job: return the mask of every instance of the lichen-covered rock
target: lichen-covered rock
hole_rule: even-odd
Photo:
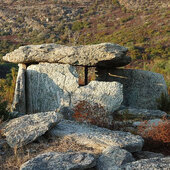
[[[20,170],[74,170],[81,170],[91,168],[95,166],[96,165],[96,161],[95,157],[91,154],[87,153],[83,153],[79,152],[75,153],[71,152],[65,153],[51,152],[47,152],[49,153],[46,153],[39,155],[23,164],[20,168]]]
[[[109,82],[116,81],[122,84],[123,84],[123,90],[124,100],[122,104],[127,107],[145,109],[151,109],[156,110],[158,107],[157,99],[161,97],[162,93],[166,93],[167,95],[167,87],[164,79],[162,75],[157,73],[152,73],[154,72],[140,70],[126,69],[100,69],[100,68],[96,71],[97,76],[96,80],[101,81],[107,81]]]
[[[75,139],[76,142],[82,145],[84,145],[98,149],[102,150],[108,147],[109,146],[119,146],[119,147],[127,150],[130,152],[134,152],[139,151],[142,149],[144,140],[143,142],[143,138],[137,135],[134,135],[128,132],[114,131],[105,128],[101,128],[99,127],[76,122],[67,120],[63,120],[52,129],[49,132],[50,135],[54,136],[71,138]]]
[[[26,90],[25,87],[26,89],[25,84],[25,79],[26,65],[22,64],[17,65],[19,66],[19,67],[16,83],[15,91],[12,107],[12,111],[14,111],[24,114],[26,113],[26,98],[25,93],[26,95],[25,90]]]
[[[17,49],[3,57],[3,60],[16,63],[37,63],[42,62],[57,63],[86,66],[96,66],[96,65],[100,66],[113,67],[117,67],[126,65],[130,63],[131,59],[129,56],[126,56],[127,48],[121,46],[116,44],[107,43],[104,43],[95,45],[68,46],[56,44],[52,44],[32,45],[22,46],[18,49]]]
[[[40,112],[51,111],[55,110],[61,106],[67,106],[69,107],[71,100],[70,96],[78,87],[78,76],[74,67],[67,64],[66,65],[60,64],[55,64],[44,63],[36,65],[32,65],[28,67],[26,72],[27,82],[27,113],[33,113]]]
[[[157,170],[166,170],[170,169],[170,157],[166,157],[164,158],[157,158],[145,159],[141,159],[141,160],[129,163],[126,164],[121,167],[120,166],[120,170],[138,170],[136,169],[143,170],[150,170],[148,169],[152,170],[156,169]]]
[[[130,162],[135,161],[135,160],[130,152],[127,151],[123,149],[121,149],[118,147],[108,147],[110,148],[106,148],[103,152],[102,155],[98,158],[97,165],[97,169],[100,170],[113,170],[122,165]]]
[[[92,81],[87,85],[79,88],[72,94],[71,99],[71,101],[73,109],[78,106],[84,107],[84,112],[93,115],[89,115],[91,119],[95,119],[97,115],[98,118],[101,117],[101,119],[106,119],[102,121],[104,121],[108,123],[112,121],[112,114],[115,110],[119,108],[123,100],[123,92],[122,94],[123,89],[121,88],[123,88],[122,84],[121,84],[117,82],[104,82]],[[82,108],[81,109],[81,111],[83,111]]]
[[[8,144],[12,147],[17,147],[17,148],[25,145],[33,141],[38,138],[38,137],[43,135],[43,134],[54,126],[62,119],[62,115],[55,112],[43,112],[41,113],[33,114],[29,115],[25,115],[21,117],[10,120],[3,128],[2,133],[6,138]]]

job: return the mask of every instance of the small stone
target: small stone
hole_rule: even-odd
[[[130,152],[127,151],[118,147],[107,147],[109,148],[105,148],[107,149],[103,151],[102,155],[98,158],[97,165],[97,169],[100,170],[114,170],[116,166],[117,167],[118,167],[126,163],[128,163],[134,161],[135,161],[135,160]]]
[[[77,153],[72,152],[64,153],[53,152],[49,152],[47,153],[46,153],[39,155],[23,164],[20,168],[20,170],[74,170],[72,169],[78,170],[82,169],[80,170],[91,168],[95,166],[96,165],[96,161],[95,157],[91,154],[87,153],[75,152]]]
[[[122,168],[119,169],[123,170],[125,169],[130,170],[134,170],[138,169],[143,170],[154,169],[159,170],[157,169],[161,170],[164,169],[162,170],[166,170],[170,169],[170,157],[166,157],[164,158],[157,158],[145,159],[141,159],[141,160],[129,163],[126,164],[120,167]]]

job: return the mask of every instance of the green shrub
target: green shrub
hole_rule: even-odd
[[[8,102],[7,104],[7,102],[2,100],[0,96],[0,119],[5,120],[9,119],[9,113],[7,109]]]

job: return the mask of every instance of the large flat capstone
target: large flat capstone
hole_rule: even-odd
[[[25,145],[33,141],[38,138],[38,137],[43,135],[47,131],[54,126],[62,119],[62,115],[58,113],[54,112],[43,112],[41,113],[33,114],[29,115],[25,115],[21,117],[13,119],[6,124],[3,128],[2,133],[6,138],[8,144],[12,147],[17,147],[17,148]]]
[[[3,58],[3,60],[10,62],[17,63],[37,63],[41,62],[58,63],[75,65],[88,66],[104,66],[117,67],[126,65],[130,63],[131,59],[129,56],[126,56],[127,48],[121,46],[116,44],[106,43],[101,43],[103,44],[92,45],[70,46],[61,45],[57,44],[52,44],[32,45],[22,46],[19,48],[10,53],[6,54]]]
[[[128,132],[114,131],[105,128],[101,128],[96,126],[90,125],[85,124],[67,120],[62,120],[62,121],[49,131],[49,134],[53,136],[71,138],[75,139],[76,142],[82,145],[102,150],[110,146],[117,146],[121,148],[123,148],[129,151],[130,152],[134,152],[139,151],[142,149],[143,145],[143,141],[142,137],[135,135],[132,134]]]

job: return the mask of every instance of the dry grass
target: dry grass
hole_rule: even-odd
[[[35,157],[40,154],[48,152],[65,152],[69,151],[86,152],[90,153],[99,154],[100,151],[95,150],[92,148],[87,147],[77,144],[73,139],[67,138],[62,138],[64,139],[58,138],[51,138],[47,136],[46,136],[39,138],[39,140],[21,148],[16,149],[18,148],[11,149],[6,143],[4,146],[2,151],[4,152],[2,154],[0,151],[0,170],[18,170],[22,164],[34,157]]]

